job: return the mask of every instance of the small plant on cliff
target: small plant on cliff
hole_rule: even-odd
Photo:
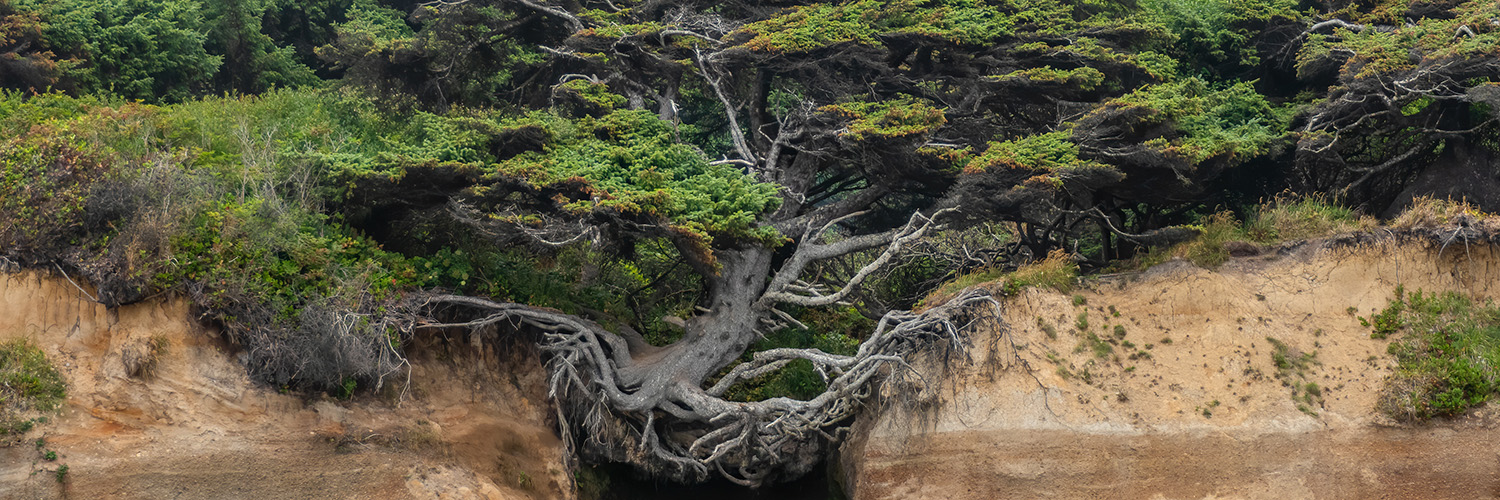
[[[57,410],[65,397],[65,382],[40,349],[26,339],[16,339],[0,343],[0,435],[25,433],[46,414]]]
[[[961,291],[977,284],[999,280],[1005,295],[1014,295],[1029,287],[1048,288],[1063,292],[1071,291],[1076,282],[1079,269],[1069,253],[1058,248],[1049,253],[1046,258],[1021,266],[1014,272],[1005,275],[995,270],[982,270],[962,276],[955,280],[945,283],[923,299],[922,304],[940,304],[956,295]]]
[[[1425,294],[1419,291],[1405,295],[1400,288],[1381,316],[1391,314],[1391,333],[1402,335],[1387,348],[1398,359],[1395,373],[1389,378],[1377,404],[1379,410],[1398,421],[1413,421],[1460,414],[1489,400],[1500,387],[1500,376],[1494,367],[1500,360],[1500,308],[1491,302],[1481,302],[1454,292]]]
[[[160,358],[166,354],[169,344],[168,339],[162,335],[157,335],[126,348],[122,353],[122,360],[125,365],[127,373],[132,377],[150,378],[155,376]]]
[[[1318,414],[1310,408],[1324,404],[1323,392],[1316,383],[1309,381],[1309,371],[1313,366],[1321,364],[1316,357],[1316,352],[1306,353],[1279,340],[1272,337],[1266,337],[1273,347],[1272,360],[1276,369],[1275,376],[1284,386],[1289,388],[1291,397],[1299,410],[1315,418]]]

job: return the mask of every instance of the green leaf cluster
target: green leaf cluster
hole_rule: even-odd
[[[1243,70],[1261,63],[1261,53],[1254,43],[1262,30],[1271,25],[1282,23],[1300,23],[1309,16],[1308,12],[1299,9],[1299,3],[1294,0],[1147,0],[1140,4],[1177,37],[1174,53],[1200,67],[1227,65]]]
[[[1331,34],[1310,34],[1297,57],[1299,74],[1307,74],[1318,63],[1328,59],[1344,60],[1340,72],[1347,78],[1365,78],[1410,70],[1445,59],[1464,60],[1500,55],[1500,27],[1493,23],[1500,10],[1493,2],[1471,1],[1458,4],[1444,16],[1425,16],[1412,22],[1401,22],[1387,30],[1369,27],[1363,29],[1335,28]]]
[[[659,119],[654,113],[642,110],[618,110],[601,117],[569,120],[538,112],[506,123],[507,128],[540,127],[550,139],[543,149],[520,154],[496,164],[498,175],[518,176],[541,188],[581,180],[587,183],[593,197],[568,201],[566,208],[580,215],[601,208],[664,219],[677,228],[710,241],[717,237],[773,243],[780,237],[771,229],[757,225],[758,217],[779,205],[775,185],[759,182],[734,166],[710,163],[698,148],[678,142],[672,125]]]
[[[1144,144],[1168,155],[1185,158],[1192,165],[1217,157],[1226,157],[1234,164],[1265,152],[1269,147],[1284,136],[1286,127],[1285,118],[1247,81],[1216,89],[1201,79],[1187,78],[1178,81],[1147,86],[1108,102],[1105,109],[1139,109],[1138,126],[1170,125],[1175,129],[1172,134],[1146,140]]]
[[[22,0],[16,5],[43,12],[48,24],[46,35],[50,45],[59,53],[74,56],[61,62],[64,75],[76,81],[81,91],[114,93],[126,98],[155,102],[168,102],[186,99],[207,86],[220,67],[222,56],[209,53],[205,46],[208,28],[201,3],[189,0]]]
[[[964,45],[983,45],[1014,36],[1021,30],[1056,33],[1072,31],[1081,25],[1072,4],[1055,0],[993,3],[974,0],[905,0],[893,1],[856,0],[839,3],[824,3],[793,7],[775,17],[748,24],[736,32],[740,36],[749,36],[742,46],[752,51],[785,54],[801,53],[841,44],[876,45],[882,36],[911,36]]]
[[[845,120],[847,124],[842,136],[854,141],[862,141],[874,139],[891,139],[929,135],[947,123],[943,110],[932,106],[927,101],[909,96],[903,96],[885,101],[853,101],[821,107],[819,111]]]

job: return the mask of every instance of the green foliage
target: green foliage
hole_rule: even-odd
[[[1087,333],[1078,348],[1080,351],[1085,350],[1091,351],[1096,358],[1103,359],[1108,358],[1113,352],[1113,345],[1093,333]]]
[[[1027,80],[1034,83],[1055,83],[1087,90],[1095,89],[1105,82],[1105,75],[1097,69],[1087,66],[1063,70],[1047,66],[1039,68],[1031,68],[1014,71],[999,78],[1006,79],[1014,78]]]
[[[1065,293],[1073,289],[1076,284],[1079,270],[1071,255],[1065,251],[1055,250],[1044,259],[1021,267],[1009,275],[1006,285],[1006,290],[1014,294],[1022,288],[1031,287],[1046,288]]]
[[[343,382],[339,384],[335,398],[346,401],[352,399],[358,385],[356,380],[352,378],[346,378]]]
[[[984,153],[972,159],[966,167],[966,171],[979,172],[1002,168],[1034,170],[1044,172],[1063,172],[1073,169],[1104,167],[1101,163],[1079,158],[1079,147],[1069,139],[1072,133],[1065,131],[1058,131],[1043,134],[1033,135],[1010,141],[990,143]]]
[[[1265,337],[1272,346],[1272,362],[1276,370],[1275,377],[1282,382],[1283,386],[1288,388],[1292,399],[1299,410],[1315,418],[1319,415],[1313,409],[1321,406],[1324,402],[1322,389],[1314,382],[1310,381],[1311,377],[1310,370],[1321,363],[1317,358],[1317,352],[1304,352],[1272,337]]]
[[[562,84],[561,88],[572,92],[586,102],[598,108],[605,110],[612,110],[622,106],[627,102],[626,98],[617,94],[610,92],[608,86],[601,82],[595,82],[584,79],[573,79]]]
[[[0,248],[6,248],[11,254],[39,252],[57,248],[82,235],[85,217],[86,199],[98,183],[116,175],[115,162],[109,155],[90,144],[67,126],[43,126],[26,135],[14,136],[0,143]]]
[[[1333,203],[1324,197],[1314,196],[1280,196],[1259,205],[1250,211],[1247,222],[1240,222],[1231,211],[1220,211],[1201,218],[1193,227],[1199,231],[1198,238],[1167,248],[1155,248],[1143,255],[1136,256],[1130,266],[1143,267],[1158,264],[1172,257],[1183,257],[1202,267],[1215,268],[1229,259],[1229,246],[1235,243],[1248,243],[1264,245],[1333,235],[1371,227],[1375,224],[1374,219],[1359,216],[1352,210]]]
[[[1362,218],[1351,209],[1334,203],[1322,196],[1314,195],[1298,197],[1282,196],[1262,204],[1253,212],[1243,229],[1248,240],[1263,243],[1300,240],[1343,233],[1370,226],[1374,222],[1367,218]]]
[[[1301,22],[1308,14],[1298,10],[1298,2],[1291,0],[1149,0],[1141,3],[1142,7],[1159,19],[1178,39],[1174,46],[1176,53],[1193,67],[1204,67],[1224,65],[1242,70],[1260,64],[1261,56],[1254,43],[1260,32],[1272,24]]]
[[[1122,20],[1105,16],[1088,16],[1095,6],[1055,0],[1046,0],[999,4],[969,0],[910,0],[890,1],[857,0],[838,3],[822,3],[792,7],[774,17],[745,25],[732,35],[747,38],[743,46],[753,51],[783,54],[802,53],[843,44],[876,45],[882,37],[913,37],[961,45],[982,46],[1025,33],[1054,34],[1070,33],[1084,27],[1110,27],[1151,31],[1159,27],[1141,25],[1137,19]]]
[[[469,194],[483,197],[494,185],[526,185],[568,193],[570,197],[548,199],[567,217],[608,210],[696,236],[706,244],[718,238],[767,244],[780,240],[771,229],[758,227],[758,216],[776,205],[775,186],[757,183],[732,166],[711,165],[699,150],[676,142],[671,126],[645,111],[620,111],[572,120],[540,112],[517,118],[492,111],[458,110],[443,114],[385,109],[346,90],[274,90],[258,96],[216,97],[162,107],[47,94],[34,97],[0,94],[0,128],[16,133],[0,152],[0,248],[14,260],[50,262],[69,248],[84,248],[87,261],[63,261],[78,267],[100,270],[101,286],[123,300],[168,290],[184,291],[231,327],[299,331],[321,321],[327,308],[347,308],[372,316],[355,327],[370,345],[400,343],[374,326],[401,290],[435,287],[575,311],[583,307],[627,318],[653,336],[672,331],[659,317],[691,314],[692,295],[639,299],[619,291],[657,294],[656,286],[693,288],[697,279],[671,269],[682,256],[661,240],[637,242],[634,259],[621,259],[592,250],[568,249],[546,262],[521,249],[496,248],[469,230],[432,222],[409,226],[400,252],[386,250],[343,219],[368,200],[368,190],[387,190],[409,176],[458,175],[475,180]],[[542,138],[538,149],[504,153],[497,145],[510,133]],[[336,389],[373,374],[346,367],[315,383]],[[596,269],[586,284],[579,279],[584,268]],[[342,212],[324,212],[329,204],[342,204]]]
[[[1171,125],[1176,129],[1175,137],[1148,138],[1143,144],[1171,157],[1181,157],[1191,164],[1197,164],[1216,157],[1227,157],[1231,163],[1238,164],[1251,157],[1265,153],[1272,144],[1283,136],[1286,125],[1271,104],[1248,83],[1239,83],[1217,90],[1201,79],[1189,78],[1174,82],[1147,86],[1112,101],[1106,107],[1139,108],[1143,116],[1138,126]]]
[[[274,88],[313,85],[322,83],[311,68],[306,65],[293,46],[280,44],[267,33],[264,21],[278,15],[300,14],[304,16],[322,17],[325,22],[330,20],[333,5],[326,1],[303,2],[288,0],[219,0],[204,3],[204,17],[209,33],[204,45],[206,50],[223,58],[223,63],[215,78],[218,90],[260,93]],[[314,38],[303,42],[317,42],[320,38]]]
[[[10,0],[0,0],[0,54],[6,54],[0,61],[0,88],[30,89],[41,92],[58,84],[59,69],[55,54],[44,45],[47,24],[39,12],[19,8]]]
[[[25,0],[17,4],[27,8],[40,10],[48,23],[46,34],[49,44],[56,52],[74,57],[62,62],[64,76],[76,81],[80,91],[115,93],[129,99],[138,99],[150,102],[171,102],[185,99],[206,88],[222,64],[222,56],[209,53],[205,46],[208,28],[201,3],[189,0]]]
[[[776,397],[787,397],[800,400],[807,400],[817,396],[825,390],[826,384],[810,362],[797,359],[784,368],[773,373],[737,384],[726,392],[725,397],[732,401],[758,401]],[[855,353],[859,344],[859,339],[836,332],[821,332],[792,328],[785,328],[769,334],[759,341],[742,357],[740,361],[749,361],[751,352],[777,348],[814,348],[831,354],[850,355]],[[724,372],[733,369],[731,364]],[[848,311],[857,316],[858,312]]]
[[[66,386],[64,379],[37,346],[25,339],[14,339],[0,343],[0,435],[24,433],[46,414],[57,411],[65,398]]]
[[[994,269],[983,269],[960,276],[953,280],[944,283],[927,295],[920,303],[926,306],[931,306],[943,303],[967,288],[984,283],[999,282],[1005,295],[1015,295],[1025,288],[1034,287],[1050,289],[1062,292],[1069,292],[1076,284],[1078,273],[1078,266],[1067,252],[1056,250],[1043,259],[1017,268],[1014,272],[1008,273]]]
[[[1033,176],[1025,185],[1062,189],[1066,179],[1092,189],[1129,179],[1124,169],[1161,166],[1152,161],[1140,166],[1126,154],[1123,160],[1107,156],[1090,157],[1079,145],[1087,142],[1095,149],[1100,147],[1091,131],[1105,123],[1128,130],[1152,131],[1148,135],[1132,138],[1163,161],[1189,169],[1212,160],[1228,166],[1235,166],[1264,153],[1284,135],[1285,125],[1282,115],[1246,82],[1216,90],[1200,79],[1190,78],[1174,82],[1146,86],[1111,101],[1067,125],[1072,128],[1028,136],[1002,142],[991,142],[984,152],[968,161],[965,173],[1021,171]]]
[[[1408,19],[1403,12],[1409,2],[1385,2],[1381,9],[1351,12],[1356,22],[1375,22],[1393,25],[1391,29],[1351,29],[1342,27],[1334,29],[1331,36],[1311,34],[1297,56],[1299,76],[1314,72],[1330,61],[1343,61],[1339,71],[1346,79],[1362,78],[1411,70],[1427,62],[1445,59],[1465,60],[1470,58],[1491,57],[1500,49],[1500,29],[1488,21],[1497,13],[1492,2],[1472,1],[1458,3],[1444,15],[1424,16],[1418,19]],[[1404,106],[1409,106],[1425,97],[1422,93],[1412,93]]]
[[[373,90],[375,94],[404,104],[413,98],[441,109],[454,104],[470,106],[496,106],[509,104],[497,96],[513,84],[518,71],[544,60],[542,53],[534,47],[519,43],[504,31],[518,20],[516,13],[492,4],[469,2],[446,5],[423,4],[411,16],[373,0],[355,0],[347,11],[347,21],[337,25],[333,43],[317,47],[317,55],[336,69],[346,70],[344,81]]]
[[[841,135],[855,141],[900,138],[914,136],[926,136],[947,123],[943,110],[933,107],[924,101],[907,96],[876,102],[854,101],[822,107],[818,110],[848,120],[847,131]]]
[[[770,228],[757,226],[759,216],[779,205],[775,185],[759,183],[734,166],[711,164],[699,149],[676,142],[673,128],[653,113],[642,110],[620,110],[596,119],[586,117],[573,122],[537,112],[506,124],[508,128],[539,127],[550,140],[542,150],[526,152],[497,163],[497,174],[522,177],[538,188],[584,180],[595,197],[570,201],[564,208],[577,214],[602,209],[663,218],[678,230],[701,238],[707,243],[721,237],[772,243],[780,237]]]
[[[1423,420],[1434,417],[1458,415],[1489,400],[1500,387],[1497,383],[1496,362],[1500,362],[1500,309],[1489,301],[1481,302],[1454,292],[1424,294],[1420,291],[1408,294],[1399,288],[1382,315],[1389,314],[1395,318],[1383,323],[1404,335],[1388,346],[1398,365],[1382,392],[1377,408],[1397,420]]]

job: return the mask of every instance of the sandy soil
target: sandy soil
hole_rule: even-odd
[[[183,301],[155,301],[110,310],[86,300],[75,286],[60,278],[30,273],[0,275],[0,338],[29,337],[42,347],[68,379],[69,393],[63,413],[10,446],[0,447],[0,498],[243,498],[256,500],[306,498],[426,498],[555,499],[572,497],[557,439],[546,420],[541,366],[530,350],[482,345],[469,339],[420,338],[425,359],[414,359],[410,387],[348,402],[283,394],[249,381],[232,348],[192,320]],[[122,354],[159,338],[168,343],[153,376],[129,376]],[[46,462],[33,444],[38,437],[61,456],[57,462]],[[67,482],[58,483],[52,470],[68,465]]]
[[[942,403],[921,418],[889,413],[863,423],[864,435],[845,446],[844,471],[857,499],[914,498],[972,499],[1011,498],[1271,499],[1294,498],[1491,498],[1500,493],[1500,431],[1489,408],[1455,421],[1401,427],[1374,409],[1392,362],[1384,340],[1371,339],[1357,318],[1383,308],[1398,284],[1410,290],[1457,290],[1487,298],[1500,291],[1500,255],[1491,247],[1449,248],[1443,253],[1424,244],[1388,242],[1349,248],[1309,242],[1261,257],[1237,259],[1212,272],[1178,260],[1140,273],[1103,277],[1077,293],[1086,303],[1056,292],[1029,290],[1002,303],[1009,336],[997,335],[998,327],[976,339],[975,362],[937,390]],[[1289,354],[1314,353],[1316,361],[1300,372],[1277,372],[1269,336],[1286,345]],[[1087,333],[1109,339],[1119,325],[1124,331],[1101,357],[1088,347]],[[1322,399],[1294,401],[1291,384],[1305,387],[1317,383]],[[1078,317],[1086,314],[1088,327],[1080,331]]]

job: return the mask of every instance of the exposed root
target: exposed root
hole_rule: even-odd
[[[632,355],[625,339],[585,319],[555,311],[464,296],[436,295],[422,298],[417,309],[430,318],[441,309],[457,306],[483,315],[468,321],[419,324],[417,328],[476,328],[499,323],[542,332],[541,350],[549,354],[549,396],[556,402],[564,443],[594,457],[631,462],[655,475],[687,482],[704,481],[713,473],[748,487],[802,474],[822,460],[823,447],[839,439],[837,429],[849,423],[864,398],[879,390],[885,374],[916,374],[907,361],[921,351],[936,349],[968,359],[967,325],[976,307],[987,306],[999,316],[999,304],[985,290],[973,290],[949,302],[919,314],[903,311],[887,313],[854,355],[835,355],[815,349],[774,349],[756,353],[751,360],[735,366],[704,390],[704,377],[694,376],[693,353],[732,347],[715,345],[708,336],[689,337],[650,355]],[[826,380],[827,390],[806,402],[783,397],[753,402],[732,402],[721,397],[733,385],[777,370],[798,359],[809,361]]]

